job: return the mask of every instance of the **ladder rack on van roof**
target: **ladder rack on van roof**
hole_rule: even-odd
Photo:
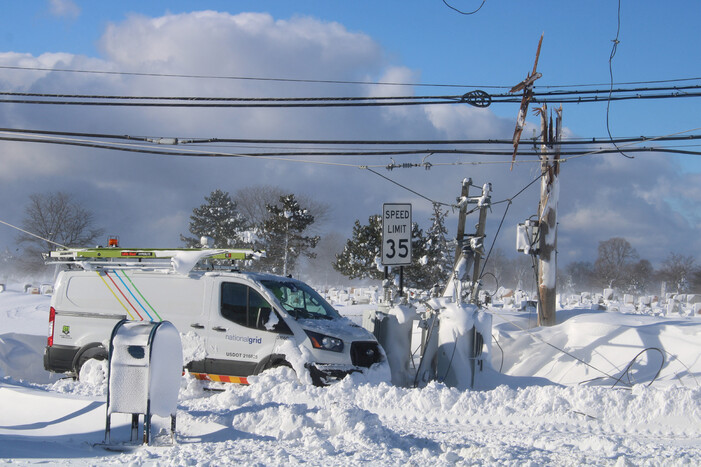
[[[236,260],[255,260],[265,256],[265,252],[248,249],[208,249],[186,248],[164,249],[133,249],[109,247],[98,247],[94,248],[71,248],[52,251],[48,254],[43,254],[48,264],[66,264],[92,268],[108,268],[112,269],[133,268],[147,269],[152,268],[172,268],[183,272],[181,265],[185,264],[188,271],[192,269],[200,260],[214,260],[218,263]]]

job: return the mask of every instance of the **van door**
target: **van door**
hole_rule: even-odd
[[[218,309],[210,314],[210,319],[206,345],[207,353],[205,368],[207,373],[217,375],[241,376],[242,377],[251,375],[260,361],[273,354],[280,337],[284,338],[291,333],[283,321],[264,297],[254,288],[244,283],[223,280],[213,291],[213,303]]]

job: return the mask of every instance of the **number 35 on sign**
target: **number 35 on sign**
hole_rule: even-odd
[[[407,265],[411,265],[412,255],[412,246],[411,242],[412,226],[412,213],[411,204],[384,203],[383,205],[382,226],[382,265],[386,266]]]

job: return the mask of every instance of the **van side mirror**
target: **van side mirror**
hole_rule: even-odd
[[[280,334],[292,335],[293,334],[287,324],[277,312],[271,312],[271,308],[262,308],[259,313],[259,317],[257,325],[258,329],[274,332]]]

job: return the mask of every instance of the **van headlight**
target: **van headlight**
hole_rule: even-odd
[[[311,331],[305,330],[305,332],[309,338],[314,348],[317,349],[327,350],[337,352],[342,352],[344,347],[342,339],[335,338]]]

